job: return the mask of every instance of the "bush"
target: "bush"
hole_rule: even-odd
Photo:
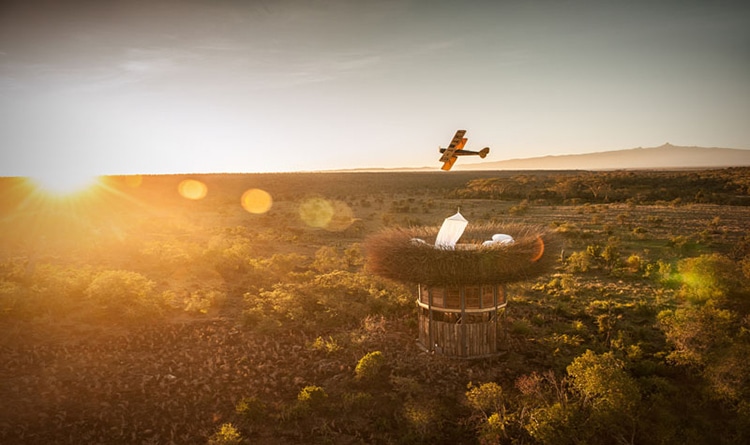
[[[358,380],[372,380],[376,378],[384,368],[385,362],[383,354],[379,351],[375,351],[368,353],[360,359],[355,369],[355,375]]]
[[[740,278],[741,273],[736,263],[723,255],[717,254],[712,254],[686,259],[679,262],[677,267],[679,275],[680,287],[680,295],[694,303],[702,304],[710,300],[714,300],[720,303],[727,303],[729,298],[740,292],[742,286]]]
[[[386,314],[403,311],[411,303],[409,294],[397,286],[366,274],[338,270],[329,273],[308,277],[298,283],[288,282],[274,284],[271,290],[262,291],[257,294],[250,293],[244,294],[248,309],[243,313],[246,325],[256,328],[268,328],[273,330],[273,326],[291,326],[313,333],[347,326],[352,327],[358,324],[369,315]]]
[[[643,261],[639,255],[635,254],[631,254],[625,261],[625,266],[629,272],[635,274],[639,273],[642,269],[643,265]]]
[[[404,443],[433,443],[440,440],[440,431],[444,421],[441,415],[441,406],[433,400],[409,399],[404,403],[402,414],[408,428],[404,433],[402,437]]]
[[[198,290],[190,293],[188,297],[184,301],[184,310],[188,312],[206,314],[210,308],[221,305],[225,301],[226,296],[223,292],[212,290],[207,291]]]
[[[513,320],[511,324],[510,329],[511,333],[515,335],[524,336],[530,335],[533,331],[533,327],[531,325],[527,320],[523,319],[519,319],[517,320]]]
[[[302,407],[314,409],[319,409],[323,407],[328,396],[327,392],[322,387],[311,385],[303,388],[298,394],[297,399]]]
[[[26,306],[24,312],[28,315],[36,315],[45,314],[55,316],[63,316],[80,308],[80,304],[84,301],[85,291],[95,276],[93,269],[88,266],[81,267],[50,264],[37,264],[29,279],[22,306]]]
[[[581,251],[576,251],[571,254],[567,259],[566,264],[566,270],[571,273],[582,272],[588,272],[592,268],[593,264],[592,257],[590,253]]]
[[[344,256],[339,254],[336,248],[329,246],[323,246],[317,250],[312,267],[314,269],[321,273],[329,273],[338,270],[346,270],[348,267],[348,259]]]
[[[23,292],[21,286],[15,282],[11,282],[0,279],[0,317],[3,317],[7,315],[16,315],[22,302],[23,298]]]
[[[482,412],[485,418],[489,418],[492,414],[499,413],[504,413],[504,400],[502,387],[494,382],[490,382],[477,386],[469,385],[469,389],[465,394],[470,407],[478,411]]]
[[[220,429],[211,436],[208,441],[208,445],[239,445],[242,441],[241,435],[234,425],[230,423],[225,423],[221,425]]]
[[[618,359],[610,352],[598,355],[588,349],[584,354],[576,358],[567,368],[572,388],[581,395],[586,404],[590,404],[601,413],[612,414],[619,416],[635,416],[640,399],[640,394],[636,383],[624,369],[624,363]]]
[[[338,351],[342,349],[341,345],[331,336],[326,339],[320,336],[318,336],[311,345],[311,349],[318,351],[324,351],[330,354]]]
[[[668,356],[671,361],[678,364],[702,367],[712,360],[714,355],[732,342],[730,337],[734,316],[730,311],[715,308],[713,305],[709,304],[702,307],[695,306],[663,311],[658,314],[658,322],[668,341],[674,349]]]
[[[85,291],[86,296],[103,312],[108,315],[133,319],[145,315],[150,316],[158,314],[162,311],[163,302],[154,291],[154,283],[139,273],[123,270],[108,270],[98,274]]]
[[[243,397],[235,406],[235,412],[251,420],[262,418],[266,412],[266,407],[263,402],[255,397]]]

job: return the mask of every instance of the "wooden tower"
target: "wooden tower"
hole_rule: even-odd
[[[470,358],[491,356],[497,354],[500,348],[498,336],[498,310],[506,306],[507,302],[504,285],[495,284],[493,285],[473,285],[441,286],[419,285],[418,299],[419,343],[423,349],[451,357]]]

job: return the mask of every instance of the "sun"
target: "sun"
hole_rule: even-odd
[[[59,170],[61,171],[48,172],[30,176],[30,180],[41,190],[51,195],[61,197],[76,194],[90,188],[99,182],[99,176],[79,172]]]

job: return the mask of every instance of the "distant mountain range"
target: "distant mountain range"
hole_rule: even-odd
[[[740,149],[675,146],[668,143],[658,147],[629,149],[583,154],[549,156],[489,162],[466,162],[468,158],[460,159],[452,169],[456,170],[602,170],[625,169],[673,169],[696,168],[715,168],[739,166],[750,166],[750,150]]]

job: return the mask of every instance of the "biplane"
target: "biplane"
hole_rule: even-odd
[[[443,163],[442,170],[450,170],[456,161],[458,156],[475,155],[479,156],[481,158],[485,158],[489,152],[489,147],[486,147],[479,151],[472,151],[463,149],[468,139],[464,137],[466,130],[458,130],[451,141],[450,145],[446,148],[439,148],[439,150],[442,155],[439,161]]]

